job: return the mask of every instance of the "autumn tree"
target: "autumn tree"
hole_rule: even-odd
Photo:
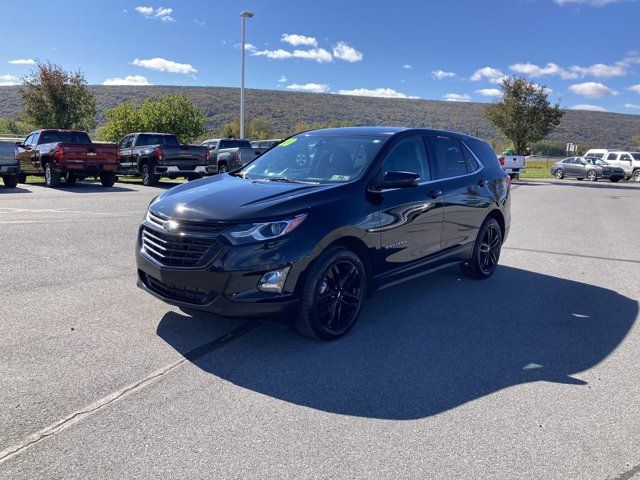
[[[87,130],[95,126],[96,106],[95,96],[88,86],[85,77],[80,71],[74,72],[68,72],[51,62],[43,63],[38,62],[32,73],[23,78],[23,84],[19,89],[22,99],[23,114],[20,119],[25,123],[40,128],[78,129]]]
[[[528,146],[543,139],[552,132],[560,122],[563,114],[558,104],[551,104],[548,99],[549,92],[546,87],[537,85],[522,78],[510,77],[503,80],[502,91],[502,98],[496,103],[488,105],[485,109],[485,117],[494,124],[501,134],[511,141],[517,154],[525,154]]]

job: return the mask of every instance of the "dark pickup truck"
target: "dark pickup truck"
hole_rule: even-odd
[[[24,183],[27,175],[44,176],[46,185],[50,187],[58,187],[63,177],[68,185],[72,185],[78,180],[83,180],[89,177],[99,177],[103,186],[110,187],[114,185],[119,162],[119,158],[116,144],[93,143],[86,132],[71,130],[56,130],[49,129],[33,131],[22,143],[17,146],[17,155],[20,165],[20,182]]]
[[[208,148],[211,157],[208,169],[208,173],[223,173],[234,170],[255,159],[257,155],[248,140],[234,139],[211,139],[204,142],[201,145]]]
[[[124,137],[119,144],[121,155],[121,161],[118,176],[132,176],[141,177],[143,184],[148,186],[157,184],[162,176],[172,178],[183,177],[189,180],[199,178],[206,174],[210,155],[208,149],[200,146],[181,145],[176,136],[162,133],[133,133]]]
[[[19,163],[17,159],[17,147],[16,142],[12,142],[0,141],[0,176],[3,180],[6,188],[15,188],[18,182],[19,168]]]

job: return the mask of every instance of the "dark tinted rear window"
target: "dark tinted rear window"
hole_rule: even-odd
[[[179,146],[180,144],[178,140],[175,136],[171,135],[160,135],[142,134],[138,136],[136,142],[136,146],[158,145],[163,146]]]
[[[249,141],[245,140],[220,140],[219,145],[219,149],[234,148],[251,148],[251,144]]]
[[[91,143],[90,138],[87,133],[83,132],[64,132],[46,131],[42,132],[39,144],[55,143],[59,142],[68,143]]]
[[[486,142],[477,139],[469,138],[465,138],[464,141],[471,149],[474,154],[476,155],[483,165],[488,166],[496,165],[498,163],[497,156],[492,147]]]

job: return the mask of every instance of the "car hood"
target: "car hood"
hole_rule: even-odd
[[[149,206],[152,211],[173,218],[192,221],[208,221],[239,222],[280,218],[305,210],[322,201],[329,194],[334,198],[345,190],[345,184],[305,184],[282,182],[250,180],[226,174],[222,174],[211,177],[186,183],[164,192]]]

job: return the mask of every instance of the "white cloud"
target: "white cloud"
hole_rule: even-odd
[[[288,34],[284,33],[281,38],[281,41],[288,43],[293,46],[302,46],[300,45],[308,46],[317,47],[317,41],[315,37],[306,36],[297,34]]]
[[[452,78],[456,77],[456,73],[452,72],[449,72],[441,70],[431,71],[431,76],[435,79],[442,80],[446,78]]]
[[[593,105],[587,104],[580,104],[569,107],[569,109],[574,110],[583,110],[592,111],[604,112],[608,111],[604,108],[600,106]]]
[[[12,86],[20,84],[17,82],[18,78],[13,75],[7,74],[5,75],[0,75],[0,86]]]
[[[413,68],[413,66],[409,64],[405,64],[404,66],[403,64],[403,69],[406,70],[412,70]]]
[[[502,95],[502,91],[498,89],[494,88],[485,88],[487,89],[482,89],[476,90],[476,93],[480,93],[479,94],[484,96],[495,97],[500,96]]]
[[[526,63],[517,63],[509,66],[509,69],[514,72],[535,78],[547,75],[555,75],[559,76],[563,79],[573,79],[578,78],[578,73],[568,71],[562,68],[558,65],[552,62],[548,63],[543,67],[528,62]]]
[[[363,57],[363,54],[354,48],[350,46],[344,42],[338,42],[333,49],[333,54],[336,58],[352,63],[362,61]]]
[[[586,76],[592,76],[598,78],[607,78],[620,76],[624,76],[628,74],[628,65],[624,62],[617,62],[613,65],[607,65],[600,63],[586,67],[582,67],[575,65],[570,68],[571,71],[583,77]]]
[[[254,56],[266,56],[267,58],[280,60],[285,59],[291,58],[293,56],[291,52],[281,49],[277,49],[275,50],[262,50],[260,51],[256,50],[252,50],[251,53]]]
[[[600,7],[611,4],[619,3],[625,1],[629,0],[554,0],[555,3],[561,6],[570,5],[586,5],[596,7]]]
[[[640,84],[639,84],[628,87],[628,90],[635,92],[640,94]]]
[[[146,77],[138,75],[130,75],[123,78],[118,77],[110,78],[106,79],[103,83],[103,85],[124,85],[141,86],[145,86],[152,85],[147,79]]]
[[[630,109],[635,109],[640,110],[640,104],[625,103],[624,106],[625,108]]]
[[[250,43],[245,43],[245,51],[249,51],[250,52],[258,50],[256,49],[258,48],[254,45]],[[235,46],[239,49],[241,48],[241,44],[239,44]]]
[[[9,64],[18,65],[32,65],[36,63],[36,61],[32,59],[14,59],[16,60],[11,60],[8,62]]]
[[[372,97],[391,98],[403,98],[416,99],[420,97],[415,96],[409,96],[405,94],[390,88],[377,88],[375,89],[359,88],[356,89],[348,90],[339,90],[339,94],[345,95],[360,96]]]
[[[469,102],[471,97],[467,94],[448,93],[443,96],[443,97],[446,101],[457,102]]]
[[[315,48],[310,50],[294,50],[293,57],[298,58],[313,60],[319,63],[331,62],[332,58],[331,54],[326,50],[322,48]]]
[[[179,63],[162,58],[157,57],[150,59],[140,59],[136,58],[133,62],[133,65],[154,70],[175,73],[192,74],[198,71],[192,65]]]
[[[317,93],[323,93],[328,92],[330,88],[329,85],[324,84],[310,83],[305,84],[292,84],[287,86],[286,89],[295,91]]]
[[[172,16],[173,12],[172,8],[159,7],[155,9],[149,6],[139,6],[134,9],[145,18],[157,20],[167,23],[175,22],[175,20]]]
[[[485,67],[475,71],[473,75],[470,78],[470,80],[475,81],[480,81],[486,78],[490,83],[499,84],[507,77],[498,69],[490,67]]]
[[[206,24],[206,22],[207,21],[196,18],[193,18],[193,21],[196,25],[201,26],[205,26]]]
[[[597,82],[585,82],[583,83],[575,84],[570,86],[569,90],[574,93],[588,98],[600,98],[607,95],[616,95],[617,93],[605,85],[601,83]]]
[[[281,75],[278,79],[278,83],[283,83],[287,82],[287,77],[285,75]]]

